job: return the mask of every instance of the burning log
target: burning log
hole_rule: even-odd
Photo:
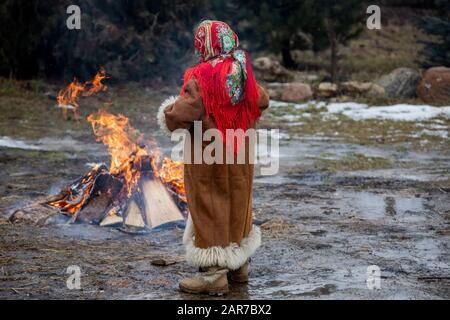
[[[87,222],[99,223],[104,217],[104,211],[107,206],[115,199],[121,190],[123,186],[123,182],[119,179],[112,176],[108,173],[103,172],[98,175],[96,180],[94,188],[88,200],[89,202],[89,206],[83,206],[80,211],[76,217],[77,220]]]
[[[156,148],[149,150],[140,141],[140,137],[134,137],[137,131],[129,125],[128,118],[122,115],[112,115],[103,110],[95,114],[90,115],[88,119],[98,140],[106,144],[111,155],[111,162],[109,168],[105,164],[95,166],[88,172],[46,203],[59,209],[64,213],[71,215],[73,222],[80,221],[95,223],[101,226],[116,226],[138,228],[153,228],[165,223],[184,219],[183,214],[187,216],[187,206],[183,178],[183,162],[174,162],[167,158],[162,161],[161,166],[158,165],[159,152]]]
[[[103,174],[107,174],[107,169],[105,165],[96,165],[93,169],[70,185],[67,189],[63,190],[60,194],[55,196],[54,199],[48,202],[49,205],[59,208],[63,211],[72,214],[78,214],[79,211],[83,206],[89,199],[91,195],[95,185],[97,178]]]
[[[139,163],[141,164],[135,166],[141,173],[138,187],[133,188],[132,195],[129,199],[126,183],[122,182],[124,178],[119,175],[113,175],[109,173],[105,165],[98,165],[73,183],[58,195],[53,197],[47,204],[60,209],[64,213],[71,215],[73,222],[80,221],[98,224],[102,226],[113,226],[118,225],[139,228],[152,228],[171,221],[183,220],[184,207],[178,205],[173,196],[169,191],[171,186],[160,180],[148,166],[152,161],[149,157]],[[184,203],[179,198],[177,203]]]

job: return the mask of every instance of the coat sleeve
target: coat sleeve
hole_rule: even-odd
[[[258,105],[261,111],[261,112],[265,110],[269,107],[269,95],[267,91],[261,86],[258,83],[258,90],[259,96],[258,101]]]
[[[167,100],[162,103],[158,112],[158,122],[162,130],[168,134],[177,129],[189,129],[195,120],[200,120],[204,112],[204,109],[196,79],[192,79],[186,84],[184,94],[176,98],[174,97]]]

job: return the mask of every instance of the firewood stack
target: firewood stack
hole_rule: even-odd
[[[139,159],[138,163],[133,164],[140,173],[139,180],[129,196],[126,190],[124,176],[111,174],[105,164],[97,165],[58,194],[54,196],[48,201],[47,205],[59,208],[62,213],[71,215],[73,222],[78,221],[98,224],[102,226],[119,226],[131,228],[153,228],[172,221],[183,220],[188,213],[185,200],[170,184],[163,181],[154,173],[152,165],[152,158],[149,156]]]

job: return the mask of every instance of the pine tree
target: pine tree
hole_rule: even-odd
[[[116,0],[112,1],[96,0],[79,0],[75,3],[81,8],[81,31],[68,30],[65,23],[67,15],[66,8],[74,1],[66,0],[31,1],[27,0],[1,0],[0,5],[0,75],[21,78],[40,76],[70,80],[75,76],[80,79],[91,77],[100,67],[104,67],[116,79],[127,80],[156,79],[160,78],[167,80],[180,79],[183,67],[191,63],[190,59],[193,55],[193,27],[203,17],[209,6],[206,0],[166,0],[162,1],[146,0]]]
[[[438,37],[439,41],[425,41],[423,42],[425,46],[422,52],[425,58],[420,62],[424,67],[439,66],[450,66],[450,2],[447,0],[435,0],[435,3],[441,16],[425,17],[418,19],[418,26],[428,34]]]
[[[229,12],[223,11],[224,20],[239,20],[248,22],[239,31],[245,33],[246,37],[254,39],[256,43],[260,43],[270,51],[281,55],[283,66],[290,68],[300,67],[291,55],[292,50],[300,50],[311,49],[315,51],[331,48],[330,61],[330,78],[335,79],[337,75],[338,49],[339,45],[344,44],[359,33],[365,24],[364,18],[365,12],[364,1],[356,0],[341,1],[337,0],[248,0],[244,3],[240,2],[239,11],[231,10],[238,6],[235,0],[234,5],[228,5]]]
[[[365,9],[364,2],[359,0],[348,0],[344,1],[334,0],[316,0],[311,2],[309,7],[311,8],[310,14],[314,14],[320,22],[319,27],[315,32],[316,38],[320,39],[322,35],[326,35],[326,41],[322,40],[319,44],[319,48],[330,47],[330,73],[331,81],[335,82],[337,78],[338,68],[339,46],[344,45],[351,39],[357,36],[362,30],[365,23]],[[317,35],[321,35],[319,38]]]
[[[314,21],[309,21],[310,16],[305,13],[307,0],[248,0],[244,2],[239,0],[229,1],[216,1],[213,10],[218,18],[224,20],[236,27],[242,38],[251,39],[251,50],[267,50],[281,55],[283,65],[289,68],[295,68],[296,64],[290,52],[295,49],[305,49],[311,45],[311,41],[304,31],[307,27],[309,22],[313,26]]]

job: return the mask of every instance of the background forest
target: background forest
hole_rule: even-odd
[[[1,0],[0,5],[0,75],[21,79],[41,77],[50,80],[67,80],[75,76],[82,78],[91,77],[102,65],[117,80],[147,80],[178,81],[184,68],[193,62],[193,30],[201,19],[221,19],[227,22],[238,32],[243,46],[253,56],[270,55],[280,61],[284,67],[291,69],[323,72],[324,77],[332,80],[371,77],[374,70],[378,73],[387,72],[400,65],[414,67],[441,65],[449,65],[449,11],[449,2],[444,0],[384,0],[378,2],[382,8],[382,30],[371,31],[365,28],[367,2],[357,0],[340,1],[326,0],[252,0],[244,1],[166,0],[162,1],[140,0],[80,0],[75,3],[81,7],[81,30],[68,30],[66,26],[66,8],[74,1],[64,0]],[[403,27],[410,28],[407,32],[400,32]]]

